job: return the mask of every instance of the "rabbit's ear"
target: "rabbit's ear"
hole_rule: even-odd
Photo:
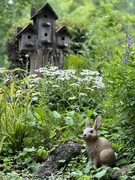
[[[95,119],[94,127],[93,125],[94,129],[98,129],[100,127],[102,118],[103,117],[99,116]]]
[[[85,128],[89,128],[90,126],[89,120],[88,117],[86,119]]]

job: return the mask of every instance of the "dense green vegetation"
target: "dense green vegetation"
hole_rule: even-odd
[[[99,135],[110,140],[119,157],[114,167],[114,171],[123,164],[131,164],[131,168],[129,172],[120,176],[119,179],[135,179],[135,158],[134,154],[135,150],[135,113],[135,93],[134,89],[135,83],[135,50],[134,46],[135,32],[134,34],[135,19],[134,8],[135,4],[134,0],[121,0],[120,2],[116,0],[91,0],[87,1],[79,0],[62,0],[34,1],[29,0],[25,1],[3,1],[0,2],[0,20],[1,24],[0,35],[0,43],[1,47],[0,52],[0,66],[8,68],[9,65],[4,44],[7,39],[11,40],[12,32],[16,26],[20,25],[20,22],[25,24],[29,18],[29,12],[31,5],[38,9],[48,1],[60,18],[57,23],[58,28],[62,24],[66,24],[72,34],[71,51],[65,55],[65,70],[61,70],[56,67],[50,66],[40,69],[41,77],[35,74],[29,75],[27,69],[21,69],[17,67],[11,70],[1,69],[0,90],[0,179],[21,180],[25,177],[34,178],[32,174],[39,165],[42,160],[63,141],[72,140],[84,144],[84,148],[79,157],[72,159],[68,166],[64,167],[58,175],[52,175],[51,179],[70,179],[72,178],[81,180],[94,179],[111,179],[110,169],[95,168],[93,165],[88,169],[86,168],[87,160],[85,144],[82,139],[82,131],[84,127],[86,116],[93,120],[98,114],[103,117],[102,127],[99,131]],[[23,77],[17,76],[21,73]]]

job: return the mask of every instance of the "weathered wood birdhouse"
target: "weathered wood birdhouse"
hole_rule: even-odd
[[[43,7],[33,14],[34,12],[32,8],[31,12],[31,16],[32,14],[31,20],[33,20],[34,26],[37,30],[39,32],[38,35],[38,43],[39,47],[45,46],[49,47],[52,46],[52,45],[55,40],[55,20],[59,19],[58,18],[58,17],[54,11],[48,3],[47,4],[43,6]]]
[[[22,29],[19,27],[17,31],[18,31],[17,37],[19,42],[19,51],[31,51],[36,50],[36,44],[37,36],[37,32],[32,24],[29,24],[29,25]]]
[[[57,47],[66,51],[69,50],[70,46],[70,41],[71,35],[65,26],[64,26],[60,28],[56,31],[56,39]]]
[[[55,26],[55,22],[58,18],[58,17],[50,5],[47,3],[37,11],[36,12],[35,8],[31,8],[31,20],[33,20],[33,24],[34,25],[30,24],[20,31],[18,27],[17,37],[19,42],[19,51],[24,51],[28,53],[30,50],[30,73],[34,73],[35,70],[45,66],[48,64],[51,64],[59,67],[62,68],[64,67],[64,51],[65,51],[69,50],[70,46],[70,41],[71,35],[65,26],[64,26],[60,28],[56,31]]]

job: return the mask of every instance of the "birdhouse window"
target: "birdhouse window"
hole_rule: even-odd
[[[31,35],[28,35],[27,38],[30,39],[31,39]]]
[[[60,38],[63,40],[65,40],[65,37]]]
[[[48,15],[44,14],[44,18],[47,18],[47,16]]]
[[[45,32],[44,36],[48,36],[47,32],[46,34]]]

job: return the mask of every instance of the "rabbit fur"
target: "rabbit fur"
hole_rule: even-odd
[[[90,159],[96,167],[108,167],[112,166],[115,162],[116,158],[116,156],[111,144],[107,139],[101,138],[99,137],[97,133],[97,129],[100,127],[102,118],[99,115],[95,120],[93,128],[92,126],[91,128],[90,125],[88,118],[86,119],[86,123],[85,128],[83,134],[83,138],[86,142],[86,148],[88,155]]]

